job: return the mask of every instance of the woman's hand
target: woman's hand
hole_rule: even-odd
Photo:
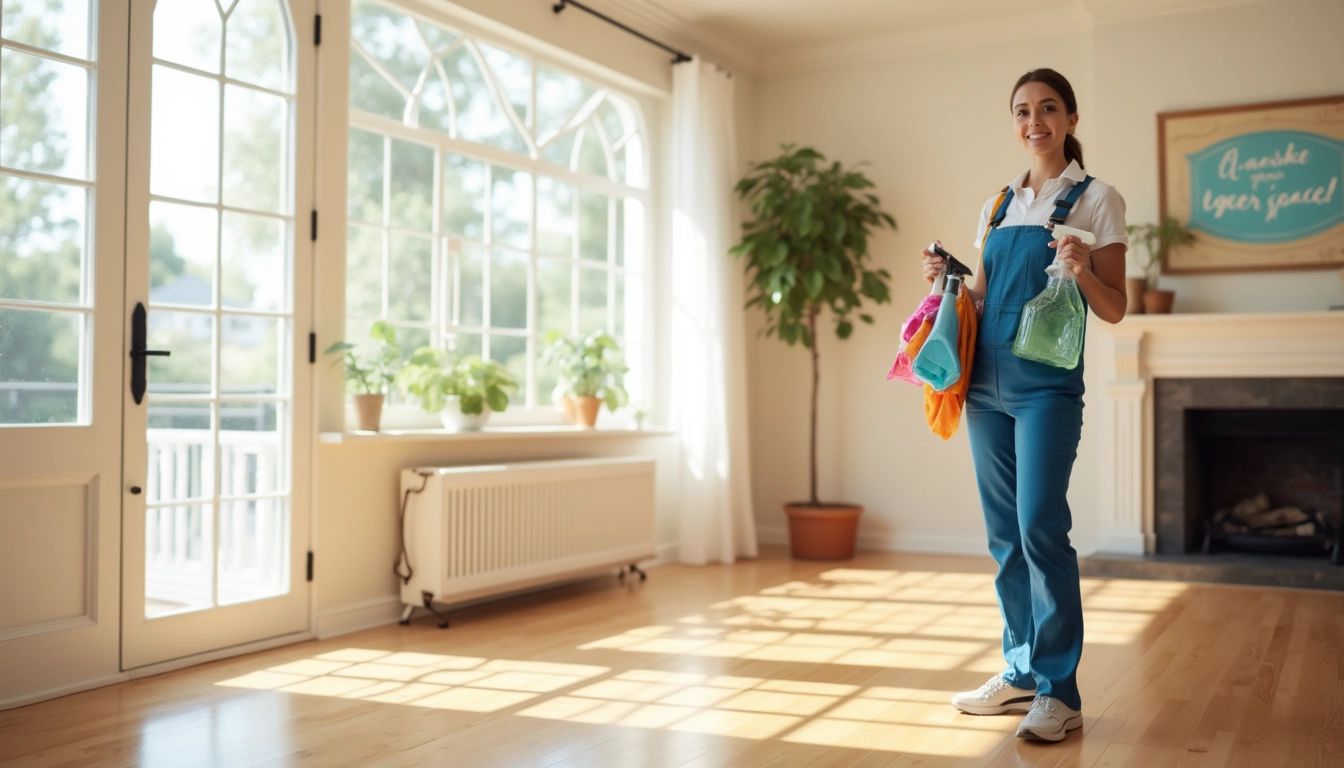
[[[1048,247],[1057,248],[1057,257],[1072,274],[1077,276],[1085,271],[1092,272],[1092,266],[1090,249],[1074,235],[1069,235],[1060,239],[1051,241]]]
[[[921,254],[922,260],[922,272],[925,279],[928,283],[933,283],[943,271],[945,264],[945,258],[934,253],[929,246],[924,249]],[[940,247],[942,242],[936,241]]]

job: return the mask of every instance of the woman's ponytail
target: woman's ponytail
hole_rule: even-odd
[[[1064,153],[1066,160],[1072,161],[1076,161],[1080,167],[1085,167],[1083,159],[1083,152],[1081,143],[1073,134],[1069,134],[1065,137],[1064,146]]]

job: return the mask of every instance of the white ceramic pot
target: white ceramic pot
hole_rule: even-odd
[[[461,412],[458,396],[448,396],[441,414],[441,421],[445,428],[452,432],[468,432],[481,430],[488,421],[491,414],[490,408],[486,405],[480,414],[465,414]]]

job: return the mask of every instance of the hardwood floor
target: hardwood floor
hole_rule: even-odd
[[[801,563],[774,552],[730,567],[660,567],[643,584],[604,579],[455,611],[451,630],[439,630],[428,619],[258,653],[0,713],[0,763],[29,766],[401,766],[1255,766],[1344,766],[1344,593],[1085,578],[1087,642],[1080,675],[1086,725],[1059,745],[1041,745],[1014,738],[1015,717],[977,717],[956,713],[946,702],[953,691],[976,686],[999,668],[999,620],[988,559],[867,553],[846,564]]]

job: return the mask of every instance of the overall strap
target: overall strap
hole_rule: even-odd
[[[1083,180],[1075,184],[1068,193],[1057,200],[1055,209],[1049,219],[1050,225],[1063,224],[1071,212],[1074,205],[1094,179],[1088,174]]]
[[[1013,197],[1013,193],[1010,186],[1004,186],[995,200],[991,208],[991,216],[979,241],[983,245],[987,239],[990,232],[999,226],[1005,218],[1008,207]]]

